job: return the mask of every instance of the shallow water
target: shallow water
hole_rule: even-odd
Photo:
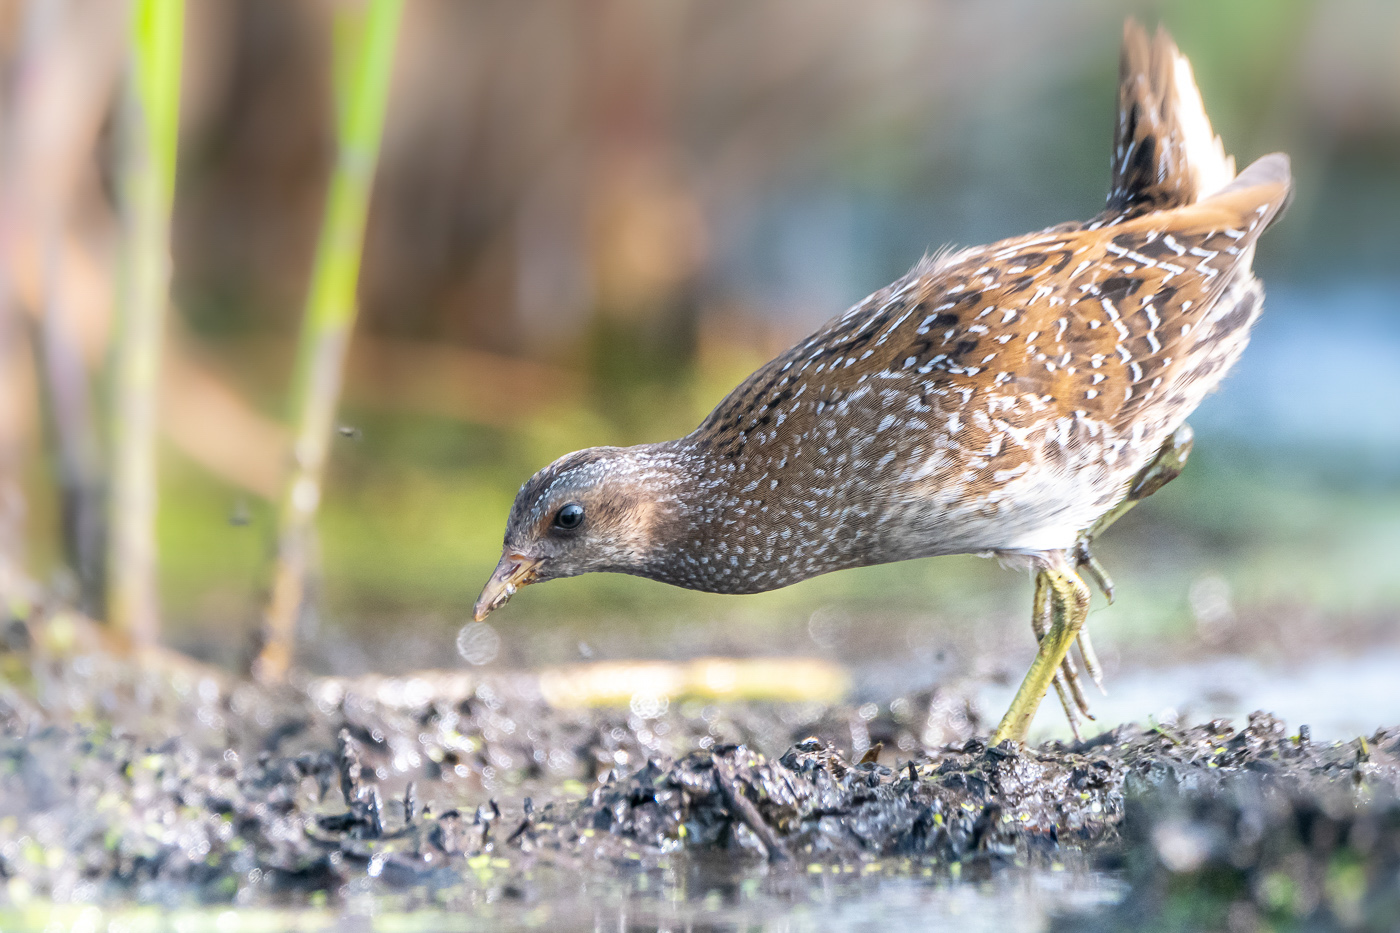
[[[1348,741],[1370,733],[1383,724],[1400,722],[1400,645],[1382,645],[1313,657],[1305,663],[1271,663],[1243,656],[1224,656],[1168,666],[1132,669],[1115,673],[1106,683],[1107,695],[1099,695],[1091,689],[1090,700],[1097,720],[1085,729],[1086,737],[1125,723],[1145,722],[1149,717],[1158,722],[1196,722],[1218,718],[1242,722],[1251,711],[1266,710],[1287,723],[1293,732],[1306,723],[1315,741]],[[1038,713],[1032,738],[1069,738],[1063,713],[1051,695]],[[1015,685],[986,684],[977,694],[977,703],[982,710],[1000,710],[1009,705]]]
[[[902,931],[1028,933],[1046,930],[1054,916],[1079,913],[1117,902],[1126,887],[1108,873],[1079,870],[1003,870],[981,881],[913,875],[884,876],[878,871],[774,869],[681,859],[672,867],[580,879],[540,873],[531,878],[531,890],[523,897],[496,890],[454,891],[445,904],[430,894],[378,894],[369,887],[348,896],[341,910],[309,906],[231,908],[227,906],[165,910],[148,907],[111,908],[41,904],[19,911],[0,910],[0,928],[7,930],[153,931],[239,933],[246,930],[350,931],[488,931],[526,929],[561,931],[751,931],[755,933],[898,933]]]
[[[732,875],[719,865],[684,872],[653,873],[645,891],[618,881],[592,886],[587,892],[563,893],[535,906],[495,904],[473,920],[462,914],[419,914],[419,919],[451,929],[455,921],[463,928],[499,929],[508,924],[553,929],[612,930],[654,929],[704,931],[746,930],[779,933],[882,931],[993,931],[1021,933],[1044,930],[1052,914],[1091,909],[1122,897],[1123,886],[1102,873],[1059,871],[1002,872],[983,882],[911,877],[882,878],[876,873],[808,873],[753,870]]]

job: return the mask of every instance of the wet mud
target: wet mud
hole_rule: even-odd
[[[728,702],[638,696],[627,709],[553,709],[530,672],[315,681],[272,691],[166,655],[132,659],[76,628],[60,653],[13,629],[0,656],[7,677],[0,689],[0,900],[15,908],[31,902],[281,905],[332,904],[366,893],[406,906],[523,908],[581,896],[589,884],[624,882],[679,902],[754,882],[781,902],[821,879],[916,878],[955,886],[1025,871],[1102,873],[1127,887],[1111,904],[1054,918],[1057,929],[1391,929],[1400,908],[1400,727],[1345,743],[1317,743],[1262,712],[1246,722],[1122,729],[1073,745],[987,746],[976,714],[956,692],[937,690],[847,704]]]

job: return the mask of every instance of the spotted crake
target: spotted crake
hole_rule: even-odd
[[[703,591],[738,594],[769,590],[839,569],[952,553],[977,553],[1028,563],[1038,571],[1034,622],[1041,650],[994,740],[1023,739],[1044,692],[1054,682],[1073,724],[1088,711],[1068,649],[1079,638],[1082,660],[1099,679],[1083,625],[1090,594],[1078,575],[1097,531],[1167,466],[1180,467],[1185,420],[1235,363],[1262,308],[1263,289],[1250,270],[1255,243],[1291,195],[1289,161],[1282,153],[1264,156],[1239,174],[1209,125],[1189,64],[1163,30],[1153,38],[1132,21],[1125,28],[1110,196],[1098,216],[983,246],[939,252],[761,368],[728,395],[693,433],[677,440],[626,448],[600,447],[567,454],[524,483],[508,519],[503,555],[475,610],[480,620],[527,583],[597,571],[623,572]]]

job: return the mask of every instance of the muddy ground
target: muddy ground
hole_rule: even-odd
[[[59,618],[41,628],[11,620],[0,646],[0,899],[13,918],[36,903],[330,906],[369,896],[404,910],[422,907],[494,917],[493,924],[568,927],[550,904],[585,904],[605,888],[633,906],[623,929],[649,929],[647,917],[679,910],[696,930],[743,927],[703,921],[760,890],[770,908],[806,898],[812,885],[906,878],[941,885],[987,884],[1022,871],[1090,873],[1126,889],[1098,907],[1057,911],[1056,929],[1396,929],[1400,906],[1400,727],[1345,743],[1321,744],[1261,712],[1240,728],[1227,722],[1120,729],[1075,745],[986,746],[984,725],[957,692],[937,689],[858,705],[640,698],[624,709],[554,709],[530,672],[310,681],[271,691],[171,655],[116,652],[80,620]]]

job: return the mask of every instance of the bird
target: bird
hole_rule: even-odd
[[[1086,576],[1112,598],[1112,585],[1090,550],[1095,539],[1117,516],[1180,473],[1193,443],[1187,419],[1239,359],[1263,306],[1263,287],[1252,271],[1256,242],[1292,197],[1288,155],[1266,154],[1240,172],[1211,127],[1189,63],[1163,27],[1153,36],[1131,19],[1124,26],[1109,194],[1098,215],[982,246],[937,251],[753,373],[684,438],[629,447],[595,447],[567,454],[536,473],[521,486],[507,519],[502,555],[474,608],[479,622],[525,585],[592,572],[620,572],[706,592],[749,595],[838,570],[948,554],[975,553],[1035,572],[1035,659],[989,742],[1024,742],[1039,706],[1053,683],[1077,737],[1080,715],[1090,716],[1071,648],[1100,687],[1103,679],[1085,627],[1090,600]]]

